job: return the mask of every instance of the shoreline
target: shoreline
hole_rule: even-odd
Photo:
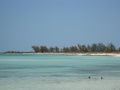
[[[30,54],[43,55],[67,55],[80,56],[111,56],[120,57],[120,53],[22,53],[25,54]]]
[[[4,54],[29,54],[27,55],[31,54],[42,55],[67,55],[80,56],[111,56],[120,57],[120,53],[41,53],[27,52],[23,52],[19,53],[1,53]]]

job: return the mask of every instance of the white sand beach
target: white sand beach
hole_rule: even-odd
[[[115,56],[120,57],[120,53],[85,53],[81,54],[77,54],[79,55],[83,55],[94,56]]]
[[[53,55],[72,55],[85,56],[111,56],[120,57],[120,53],[22,53],[25,54],[40,54]]]

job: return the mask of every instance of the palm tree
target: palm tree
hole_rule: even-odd
[[[98,51],[100,52],[104,52],[106,50],[106,46],[104,44],[100,43],[98,43],[97,48]]]
[[[75,46],[71,46],[70,49],[71,52],[77,52],[78,50],[79,49]]]
[[[55,52],[60,52],[59,48],[57,46],[53,49],[55,49]]]
[[[68,52],[71,50],[67,47],[64,47],[63,50],[63,52],[67,53]]]
[[[40,51],[41,53],[48,52],[48,48],[45,46],[40,46]]]
[[[80,52],[82,51],[82,47],[79,43],[78,45],[78,48]]]
[[[118,50],[119,52],[120,50],[120,46]]]
[[[116,50],[115,46],[111,43],[109,45],[108,43],[106,50],[107,52],[111,52],[116,51]]]
[[[54,47],[50,47],[49,50],[50,52],[54,52],[55,48]]]
[[[87,45],[82,45],[78,44],[79,51],[82,52],[88,52],[88,47],[85,46]]]
[[[91,48],[89,44],[87,47],[88,52],[91,52]]]
[[[37,53],[40,52],[40,48],[37,46],[32,46],[33,50]]]
[[[92,44],[91,49],[92,52],[96,52],[97,50],[97,44]]]
[[[88,50],[86,46],[87,45],[82,45],[82,52],[87,52]]]

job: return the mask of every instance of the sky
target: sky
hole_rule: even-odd
[[[39,46],[44,45],[48,47],[52,46],[56,46],[60,47],[69,46],[80,44],[85,44],[102,43],[106,45],[109,43],[113,43],[115,46],[120,47],[120,0],[0,0],[0,52],[11,51],[32,51],[32,46],[35,45]]]

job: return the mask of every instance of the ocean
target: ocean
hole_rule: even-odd
[[[120,57],[106,56],[82,56],[72,55],[59,55],[31,54],[0,54],[0,90],[120,90]],[[88,78],[90,75],[90,79]],[[103,79],[100,78],[102,77]]]

